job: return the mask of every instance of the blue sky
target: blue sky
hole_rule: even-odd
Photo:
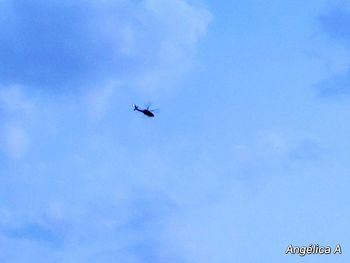
[[[350,5],[345,1],[312,0],[308,1],[267,1],[154,0],[134,1],[128,0],[78,1],[1,0],[0,5],[0,143],[0,261],[6,263],[29,262],[175,262],[346,262],[350,260],[348,250],[350,244],[348,223],[350,218],[348,203],[350,141],[349,109],[350,93]],[[343,255],[313,256],[284,255],[289,244],[302,246],[313,244],[328,246],[343,245]],[[132,111],[132,104],[146,105],[149,101],[162,111],[152,120]]]

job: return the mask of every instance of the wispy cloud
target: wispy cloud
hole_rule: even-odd
[[[291,164],[291,161],[304,161],[308,162],[322,158],[324,150],[321,144],[315,139],[305,134],[290,133],[285,131],[271,130],[265,130],[257,133],[257,135],[249,141],[249,143],[234,145],[232,148],[232,153],[233,157],[242,168],[247,167],[252,167],[257,166],[266,168],[268,166],[273,167],[287,163]]]
[[[176,169],[177,164],[152,143],[151,127],[142,127],[134,124],[131,117],[118,109],[127,95],[154,90],[162,91],[194,66],[198,42],[205,34],[212,15],[207,9],[191,1],[179,0],[164,1],[158,0],[134,1],[40,1],[7,0],[1,1],[0,36],[0,60],[8,66],[0,68],[0,108],[3,121],[0,125],[1,157],[1,176],[4,180],[0,188],[5,197],[0,206],[6,220],[0,220],[0,245],[6,252],[0,252],[0,260],[18,262],[29,258],[37,262],[47,262],[48,258],[42,259],[41,255],[47,253],[51,261],[74,262],[160,262],[169,261],[169,252],[162,247],[162,232],[167,219],[177,208],[181,193],[190,192],[189,188],[182,189],[184,175],[190,173],[185,169],[179,180]],[[170,149],[177,144],[173,141],[165,148],[175,156],[181,151]],[[167,192],[172,183],[180,183],[175,187]],[[177,254],[170,260],[176,263]],[[195,184],[196,180],[192,177],[190,184]],[[107,115],[112,110],[113,116]],[[20,250],[22,254],[13,253]]]
[[[30,142],[29,137],[25,129],[18,125],[14,124],[9,124],[4,128],[2,132],[2,139],[1,141],[3,146],[5,146],[5,151],[10,157],[18,159],[25,155],[30,145]]]
[[[349,27],[350,19],[350,10],[347,5],[343,4],[343,5],[334,6],[329,9],[326,13],[319,17],[319,23],[323,32],[332,40],[339,45],[343,46],[350,51],[350,31]],[[315,86],[320,96],[326,97],[349,96],[350,94],[350,66],[348,66],[348,70],[334,75],[316,84]],[[347,63],[350,64],[350,61]]]
[[[198,40],[204,35],[211,17],[207,10],[183,0],[161,1],[157,0],[137,1],[103,1],[99,2],[91,1],[55,1],[45,2],[34,0],[27,1],[17,0],[5,0],[0,7],[3,15],[0,21],[0,59],[5,66],[0,68],[0,76],[2,84],[11,84],[16,83],[49,89],[63,89],[67,90],[91,86],[91,82],[103,82],[107,79],[115,79],[132,80],[140,84],[147,78],[150,84],[154,84],[170,75],[176,76],[183,73],[183,68],[190,67]]]
[[[17,227],[9,228],[7,227],[6,229],[2,230],[3,234],[9,238],[18,239],[25,239],[37,241],[42,242],[56,243],[61,239],[59,235],[57,237],[55,234],[53,230],[46,227],[42,225],[35,223],[31,224],[28,224]]]
[[[3,146],[1,151],[10,157],[18,160],[26,154],[30,146],[30,137],[27,130],[28,124],[36,110],[34,101],[30,100],[27,95],[23,93],[22,87],[18,86],[0,87],[0,114],[2,117],[2,122],[0,125],[0,140]]]
[[[318,91],[318,94],[323,97],[328,97],[349,96],[350,94],[350,70],[349,72],[341,73],[337,75],[334,75],[320,82],[315,85]]]
[[[319,21],[321,26],[325,33],[332,38],[333,38],[348,46],[350,45],[350,30],[348,26],[350,22],[350,9],[345,5],[340,5],[333,7],[324,14],[319,17]]]

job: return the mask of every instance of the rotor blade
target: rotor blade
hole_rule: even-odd
[[[152,103],[150,102],[149,102],[145,104],[145,109],[149,110],[150,106],[151,108]]]
[[[154,109],[152,109],[148,111],[159,113],[160,111],[160,109],[158,108]]]

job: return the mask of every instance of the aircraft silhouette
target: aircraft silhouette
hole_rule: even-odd
[[[156,110],[150,110],[148,105],[148,107],[144,109],[140,109],[137,105],[134,104],[133,107],[134,107],[134,111],[137,111],[141,112],[145,115],[149,117],[154,117],[154,113],[152,113]]]

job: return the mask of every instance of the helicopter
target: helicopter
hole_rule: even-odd
[[[157,111],[156,109],[152,110],[149,109],[150,106],[146,107],[145,109],[141,109],[136,105],[135,104],[133,105],[134,111],[138,111],[143,113],[145,115],[149,117],[154,117],[154,113],[153,112]]]

